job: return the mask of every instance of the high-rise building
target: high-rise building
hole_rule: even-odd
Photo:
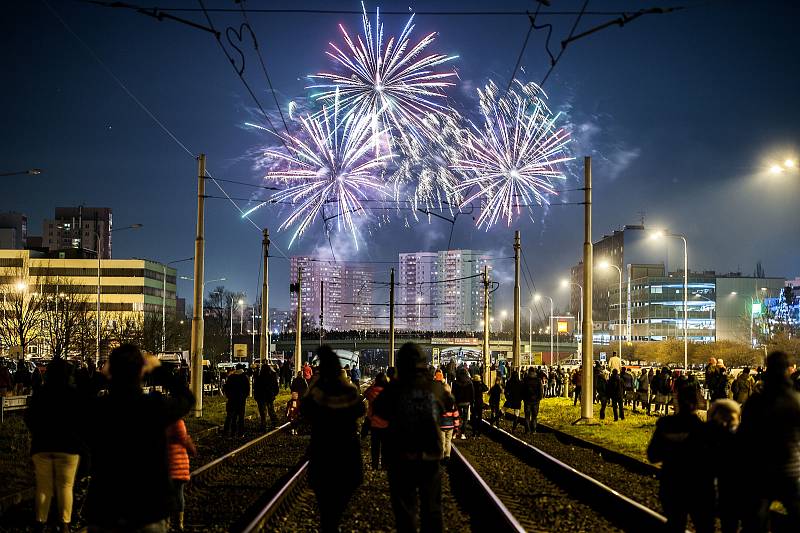
[[[79,207],[56,207],[54,219],[45,219],[43,224],[42,247],[51,252],[63,252],[65,257],[92,258],[98,256],[98,243],[100,255],[104,259],[112,259],[112,212],[111,208]]]
[[[372,301],[374,274],[373,270],[369,265],[328,261],[307,256],[292,256],[290,263],[290,275],[291,283],[296,283],[298,272],[302,268],[302,299],[303,321],[306,326],[319,327],[321,320],[323,329],[330,330],[370,329],[381,327],[372,316]],[[290,309],[293,323],[296,313],[298,296],[296,292],[290,292]]]
[[[0,249],[24,249],[27,242],[27,216],[23,214],[14,212],[5,212],[0,214]]]
[[[483,306],[483,286],[481,274],[485,266],[489,266],[489,260],[483,252],[471,250],[446,250],[448,251],[404,253],[399,255],[398,304],[397,316],[401,318],[396,325],[400,328],[422,330],[473,331],[481,329]]]

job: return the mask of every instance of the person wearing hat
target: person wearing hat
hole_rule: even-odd
[[[223,428],[223,434],[231,436],[238,436],[240,437],[244,435],[244,425],[246,401],[250,393],[250,380],[244,372],[246,366],[240,363],[236,365],[236,369],[228,376],[223,387],[223,393],[227,399],[226,408],[226,417]]]
[[[443,414],[453,411],[455,400],[445,389],[430,378],[427,363],[418,346],[413,343],[406,343],[397,351],[397,375],[377,398],[373,406],[373,413],[388,422],[385,444],[385,454],[392,505],[398,531],[443,531],[441,499],[442,481],[440,463],[443,453],[443,446],[440,427]]]

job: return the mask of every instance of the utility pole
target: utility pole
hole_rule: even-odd
[[[520,231],[515,231],[514,244],[515,270],[514,295],[514,314],[512,364],[517,369],[521,368],[521,351],[520,346],[521,344],[520,319],[520,254],[521,244]]]
[[[488,265],[484,265],[483,280],[484,291],[483,298],[483,353],[484,375],[484,381],[488,386],[490,378],[491,357],[490,346],[490,328],[489,305],[489,288]]]
[[[320,280],[320,304],[319,327],[319,345],[322,346],[323,338],[324,316],[324,280]]]
[[[583,273],[583,289],[584,293],[582,333],[582,381],[581,420],[591,420],[593,416],[593,400],[592,396],[593,386],[593,320],[592,311],[593,289],[593,256],[592,233],[592,197],[591,192],[592,188],[591,157],[587,155],[584,159],[585,183],[584,187],[585,193],[584,211],[585,215],[583,255],[584,266]]]
[[[191,339],[191,386],[195,399],[195,403],[193,413],[195,417],[202,417],[203,395],[203,352],[204,330],[203,296],[204,278],[204,211],[205,189],[205,172],[206,158],[205,154],[200,154],[198,158],[198,185],[197,208],[197,221],[194,260],[194,284],[192,330]]]
[[[269,357],[270,344],[269,339],[270,334],[269,321],[269,284],[268,275],[270,238],[268,229],[264,227],[263,232],[262,246],[263,254],[263,271],[262,292],[259,354],[263,364]]]
[[[301,370],[302,364],[302,284],[302,268],[300,264],[298,264],[297,283],[297,302],[296,325],[296,334],[294,360],[295,372]]]
[[[389,294],[390,298],[389,307],[389,350],[388,367],[395,367],[395,339],[394,335],[395,331],[394,328],[395,324],[394,319],[394,310],[395,286],[394,282],[395,278],[395,272],[394,268],[391,268],[390,273],[390,289]]]

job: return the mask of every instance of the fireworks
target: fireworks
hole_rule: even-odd
[[[290,245],[321,215],[327,225],[328,220],[335,219],[338,228],[350,232],[357,248],[358,244],[358,231],[356,220],[369,216],[369,208],[362,201],[385,197],[389,191],[382,178],[382,167],[391,156],[374,154],[372,149],[374,145],[372,126],[367,117],[355,115],[343,115],[338,94],[335,94],[333,106],[325,106],[318,115],[301,117],[302,135],[285,137],[288,152],[268,149],[265,156],[282,164],[280,168],[266,172],[265,179],[281,182],[286,188],[274,194],[269,202],[292,204],[292,212],[280,226],[280,230],[296,226]],[[325,207],[332,203],[334,211],[326,216]]]
[[[323,72],[311,77],[329,82],[308,87],[323,89],[315,98],[325,101],[333,98],[337,91],[341,93],[341,103],[348,109],[347,114],[371,119],[373,134],[381,130],[390,131],[392,143],[399,140],[406,144],[410,143],[409,138],[424,136],[425,115],[443,113],[446,109],[442,89],[454,85],[449,79],[457,75],[453,72],[437,72],[433,70],[456,57],[437,54],[423,55],[423,51],[435,40],[435,33],[428,34],[413,46],[409,39],[414,26],[412,14],[398,39],[391,37],[384,43],[383,24],[377,10],[374,29],[368,20],[365,7],[362,1],[362,19],[364,34],[353,39],[343,26],[339,26],[346,44],[345,50],[330,42],[332,51],[326,52],[342,70],[342,74]]]
[[[548,194],[557,194],[552,179],[562,180],[566,177],[559,168],[560,164],[572,159],[565,150],[570,137],[567,131],[556,126],[559,114],[553,115],[543,99],[547,97],[540,88],[532,83],[524,85],[515,81],[515,88],[501,97],[497,87],[492,81],[479,94],[484,123],[482,129],[472,128],[461,153],[451,167],[465,174],[465,179],[456,187],[464,196],[462,207],[477,199],[482,199],[482,211],[475,224],[488,229],[503,218],[510,227],[515,215],[519,215],[522,209],[549,203]]]

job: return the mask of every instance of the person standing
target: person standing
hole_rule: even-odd
[[[462,440],[466,439],[466,430],[467,424],[470,418],[470,407],[474,400],[474,387],[467,372],[466,368],[459,368],[457,372],[457,377],[452,387],[453,393],[460,415],[460,424],[459,433]]]
[[[794,390],[788,373],[790,366],[787,354],[776,350],[768,355],[763,389],[752,394],[743,407],[742,418],[738,431],[741,446],[740,457],[759,457],[759,463],[756,468],[748,469],[747,492],[743,532],[768,532],[769,507],[771,502],[776,500],[782,503],[787,512],[786,531],[800,531],[800,393]]]
[[[361,371],[356,363],[350,371],[350,378],[354,386],[360,391]]]
[[[197,453],[196,447],[188,433],[183,419],[179,419],[167,428],[168,455],[170,479],[172,484],[174,505],[173,510],[177,519],[173,524],[177,523],[177,530],[184,531],[184,515],[185,507],[184,488],[190,479],[190,463],[189,456]],[[180,376],[181,380],[185,384],[185,380]]]
[[[724,399],[715,401],[709,408],[707,414],[707,423],[709,427],[709,448],[715,455],[714,460],[710,465],[716,482],[717,494],[717,506],[722,533],[738,533],[745,492],[740,482],[742,475],[742,464],[738,464],[738,442],[736,438],[736,433],[740,420],[741,408],[735,400]]]
[[[435,533],[443,530],[441,502],[441,475],[440,462],[443,452],[440,424],[448,404],[452,405],[455,401],[442,387],[436,386],[429,376],[425,359],[418,346],[412,343],[405,343],[397,353],[397,378],[390,383],[375,402],[374,412],[389,423],[386,452],[391,500],[396,522],[396,529],[401,533],[421,531]]]
[[[371,456],[372,466],[373,470],[378,470],[381,465],[381,449],[384,447],[385,435],[388,424],[385,420],[374,414],[373,406],[376,399],[388,384],[388,380],[385,374],[381,372],[375,378],[374,382],[365,391],[364,396],[368,403],[367,418],[368,426],[370,434]]]
[[[525,425],[526,434],[532,431],[535,433],[537,428],[537,422],[540,403],[543,396],[543,391],[542,378],[533,367],[530,367],[522,386],[522,399],[524,403]]]
[[[607,392],[608,390],[608,380],[606,376],[607,372],[604,370],[597,375],[597,380],[594,385],[597,393],[600,404],[600,409],[599,416],[600,420],[605,420],[605,411],[609,400]]]
[[[35,530],[44,531],[52,498],[56,495],[59,511],[60,532],[69,532],[72,514],[74,481],[83,444],[78,432],[79,424],[79,413],[83,410],[78,392],[69,385],[68,365],[62,358],[56,358],[48,366],[44,385],[32,395],[24,420],[31,433],[31,453],[36,477],[35,506]]]
[[[244,435],[244,421],[245,417],[246,401],[250,393],[250,383],[249,378],[244,374],[244,364],[237,364],[235,371],[230,374],[227,378],[223,388],[223,393],[227,399],[226,408],[226,417],[223,428],[223,434],[231,436],[238,436],[240,437]]]
[[[665,531],[684,533],[689,515],[691,517],[697,533],[710,533],[714,531],[713,503],[714,499],[714,483],[706,462],[709,449],[707,426],[696,416],[697,400],[697,391],[689,386],[677,390],[678,410],[676,414],[659,418],[647,450],[647,455],[650,462],[662,462],[659,493],[664,514],[667,519]]]
[[[301,416],[311,424],[311,441],[309,449],[309,468],[310,484],[315,493],[320,511],[320,530],[325,533],[338,531],[341,518],[353,493],[363,481],[363,470],[357,424],[358,419],[365,414],[366,410],[360,394],[352,384],[342,376],[342,368],[338,357],[329,346],[323,345],[317,351],[319,363],[319,377],[310,387],[300,404]]]
[[[731,387],[733,395],[733,399],[741,405],[744,404],[754,391],[755,389],[755,382],[750,374],[750,368],[745,367],[733,382]]]
[[[150,533],[166,533],[166,525],[172,506],[172,489],[169,476],[167,452],[167,427],[187,414],[194,404],[194,398],[186,386],[172,373],[160,366],[160,361],[152,356],[145,358],[135,345],[123,344],[112,351],[105,369],[110,378],[109,394],[96,397],[85,411],[83,426],[91,458],[91,481],[85,503],[84,516],[87,520],[89,533],[103,533],[113,531],[146,531]],[[163,386],[169,395],[165,396],[157,393],[144,394],[141,385],[142,377],[151,372],[153,381]]]
[[[495,379],[495,382],[489,391],[489,405],[491,414],[490,419],[490,424],[499,427],[502,418],[501,403],[501,399],[503,392],[502,378],[499,374]]]
[[[606,394],[611,403],[614,421],[618,421],[620,418],[624,421],[624,411],[623,402],[624,388],[622,380],[618,371],[613,369],[606,385]]]
[[[482,417],[484,406],[484,395],[488,390],[487,385],[483,383],[481,375],[476,373],[472,376],[473,394],[473,398],[470,407],[472,433],[474,437],[479,436],[481,431]]]
[[[253,378],[253,396],[257,404],[260,418],[260,428],[261,432],[267,432],[266,418],[268,413],[272,429],[278,426],[278,420],[274,405],[275,399],[279,391],[278,375],[268,363],[263,363]]]
[[[573,373],[571,381],[573,386],[574,394],[574,401],[573,406],[577,405],[578,401],[581,400],[582,390],[582,366]]]
[[[520,410],[522,403],[522,384],[519,378],[519,374],[515,369],[511,369],[509,378],[506,384],[505,395],[506,400],[504,406],[506,408],[511,410],[513,416],[512,427],[512,434],[516,427],[519,419]]]
[[[637,400],[634,401],[633,412],[636,412],[636,405],[637,401],[641,404],[642,408],[646,410],[646,414],[650,415],[650,380],[652,377],[652,368],[648,373],[642,370],[639,376],[636,396]]]

